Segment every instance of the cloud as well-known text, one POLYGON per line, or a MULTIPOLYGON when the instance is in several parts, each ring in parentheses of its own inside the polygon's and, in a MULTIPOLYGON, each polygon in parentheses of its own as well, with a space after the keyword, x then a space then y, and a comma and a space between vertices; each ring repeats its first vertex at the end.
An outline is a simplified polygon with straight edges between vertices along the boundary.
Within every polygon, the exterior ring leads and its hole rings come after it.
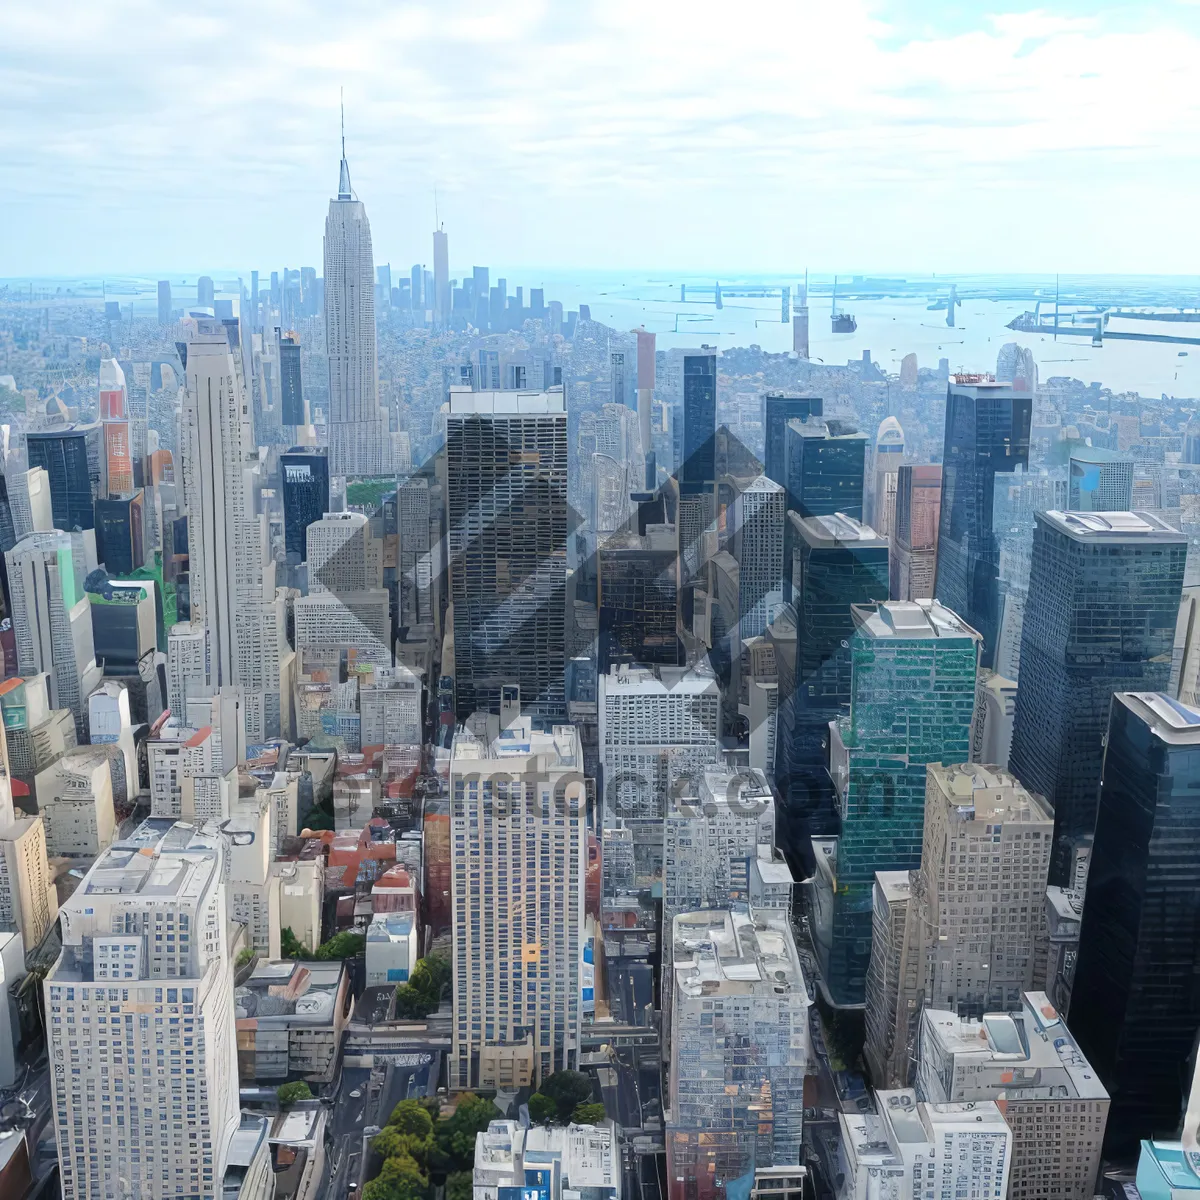
POLYGON ((194 12, 157 0, 18 0, 0 8, 0 273, 266 267, 319 261, 324 208, 337 180, 339 88, 346 94, 348 152, 356 189, 369 208, 379 260, 427 260, 435 186, 456 269, 468 262, 795 270, 797 266, 933 269, 1195 270, 1189 239, 1200 111, 1187 80, 1200 48, 1196 10, 1033 7, 964 19, 960 7, 795 0, 650 0, 431 0, 427 2, 280 0, 194 12))

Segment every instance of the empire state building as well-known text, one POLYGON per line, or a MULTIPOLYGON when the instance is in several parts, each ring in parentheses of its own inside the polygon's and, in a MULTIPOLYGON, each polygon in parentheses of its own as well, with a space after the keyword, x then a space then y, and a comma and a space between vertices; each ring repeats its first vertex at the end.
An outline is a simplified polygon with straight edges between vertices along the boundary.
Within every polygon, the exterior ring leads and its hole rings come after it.
POLYGON ((383 474, 391 470, 387 416, 379 406, 374 299, 374 269, 370 227, 363 203, 353 197, 343 141, 338 197, 330 201, 324 236, 324 307, 329 380, 330 475, 356 477, 383 474))

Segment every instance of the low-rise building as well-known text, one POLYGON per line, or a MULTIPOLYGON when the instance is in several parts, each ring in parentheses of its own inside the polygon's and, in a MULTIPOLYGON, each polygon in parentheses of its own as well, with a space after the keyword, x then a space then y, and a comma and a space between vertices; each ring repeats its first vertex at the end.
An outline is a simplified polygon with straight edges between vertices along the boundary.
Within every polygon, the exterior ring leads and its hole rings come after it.
POLYGON ((497 1120, 476 1136, 473 1182, 474 1200, 497 1200, 523 1193, 530 1185, 530 1173, 536 1173, 538 1193, 545 1200, 621 1200, 621 1163, 612 1122, 596 1125, 538 1126, 523 1128, 511 1120, 497 1120))
POLYGON ((109 755, 104 748, 88 746, 75 749, 38 774, 36 785, 39 810, 45 823, 47 853, 52 857, 97 857, 111 844, 117 831, 109 755))
POLYGON ((275 1180, 275 1200, 316 1200, 324 1169, 326 1110, 319 1100, 297 1102, 273 1118, 269 1138, 275 1180))
POLYGON ((419 955, 415 913, 397 911, 376 914, 367 929, 365 946, 366 978, 367 986, 404 983, 408 981, 419 955))
POLYGON ((256 1082, 277 1083, 295 1075, 314 1082, 331 1082, 336 1072, 338 1047, 352 1007, 349 973, 344 961, 306 962, 286 960, 259 962, 251 975, 234 992, 239 1075, 244 1083, 256 1082))

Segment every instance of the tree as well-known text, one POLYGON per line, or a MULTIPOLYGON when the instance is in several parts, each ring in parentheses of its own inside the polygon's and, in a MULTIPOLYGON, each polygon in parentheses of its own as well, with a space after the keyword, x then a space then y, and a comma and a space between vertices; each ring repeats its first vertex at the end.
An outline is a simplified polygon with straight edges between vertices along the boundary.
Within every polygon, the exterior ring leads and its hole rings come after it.
POLYGON ((439 1121, 435 1129, 436 1150, 435 1169, 449 1172, 473 1169, 476 1135, 486 1130, 491 1122, 499 1116, 494 1104, 471 1093, 464 1093, 458 1100, 454 1114, 447 1119, 439 1121))
POLYGON ((387 1125, 395 1129, 402 1135, 424 1139, 433 1133, 433 1121, 427 1110, 416 1100, 409 1099, 400 1101, 394 1108, 388 1119, 387 1125))
POLYGON ((428 1200, 429 1184, 413 1159, 405 1153, 385 1160, 379 1176, 364 1186, 363 1193, 364 1200, 428 1200))
POLYGON ((421 1019, 438 1008, 451 975, 449 962, 443 956, 431 955, 418 961, 408 982, 397 988, 396 997, 396 1015, 409 1019, 421 1019))
POLYGON ((313 1094, 307 1082, 298 1081, 283 1084, 276 1089, 277 1097, 280 1106, 285 1108, 299 1101, 313 1099, 313 1094))
POLYGON ((445 1187, 445 1200, 472 1200, 473 1194, 473 1171, 457 1171, 452 1173, 447 1177, 445 1187))
POLYGON ((281 958, 300 959, 309 957, 311 952, 305 944, 299 941, 290 927, 283 927, 280 932, 281 958))
POLYGON ((592 1087, 589 1077, 579 1072, 570 1070, 560 1070, 547 1077, 541 1085, 540 1092, 555 1102, 557 1110, 557 1119, 561 1124, 566 1124, 577 1106, 592 1101, 592 1087))
POLYGON ((235 967, 239 969, 251 961, 255 956, 255 951, 249 947, 244 947, 237 955, 235 961, 235 967))
POLYGON ((572 1121, 577 1124, 583 1124, 596 1125, 602 1123, 606 1118, 606 1110, 602 1103, 593 1102, 578 1105, 572 1113, 572 1121))
POLYGON ((555 1100, 539 1091, 530 1096, 528 1103, 530 1121, 539 1124, 547 1124, 554 1120, 557 1115, 558 1108, 555 1100))
POLYGON ((350 958, 355 957, 363 951, 365 944, 365 935, 346 931, 337 934, 321 945, 315 953, 315 959, 324 961, 350 958))

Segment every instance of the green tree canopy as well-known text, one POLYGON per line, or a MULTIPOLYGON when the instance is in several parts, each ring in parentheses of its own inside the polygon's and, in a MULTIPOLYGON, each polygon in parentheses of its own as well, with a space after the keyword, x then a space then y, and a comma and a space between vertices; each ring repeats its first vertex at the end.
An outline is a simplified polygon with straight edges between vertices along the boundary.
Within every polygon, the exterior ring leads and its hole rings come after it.
POLYGON ((436 1163, 437 1169, 452 1172, 473 1169, 476 1134, 485 1131, 492 1120, 498 1119, 499 1113, 493 1104, 470 1093, 464 1093, 458 1099, 455 1114, 444 1120, 440 1120, 435 1128, 435 1138, 437 1150, 436 1163))
POLYGON ((578 1105, 572 1113, 572 1121, 577 1124, 585 1124, 596 1125, 606 1120, 606 1111, 603 1103, 593 1102, 578 1105))
POLYGON ((297 939, 291 927, 283 927, 280 932, 281 958, 300 959, 309 957, 310 951, 308 947, 297 939))
POLYGON ((410 1156, 402 1154, 385 1160, 379 1176, 365 1185, 362 1194, 365 1200, 428 1200, 429 1184, 416 1163, 410 1156))
POLYGON ((592 1098, 592 1086, 589 1077, 579 1072, 570 1070, 560 1070, 547 1077, 538 1091, 555 1102, 557 1120, 564 1124, 570 1121, 572 1115, 577 1106, 591 1102, 592 1098))
POLYGON ((446 1200, 472 1200, 473 1194, 473 1171, 464 1170, 451 1173, 446 1179, 445 1190, 446 1200))
POLYGON ((314 956, 317 960, 323 961, 352 958, 363 952, 365 944, 365 935, 346 931, 335 935, 319 947, 314 956))
POLYGON ((408 982, 398 988, 396 994, 397 1015, 409 1019, 420 1019, 437 1010, 446 987, 450 979, 450 965, 443 956, 431 955, 418 961, 408 982))
POLYGON ((313 1099, 313 1094, 307 1082, 300 1081, 281 1084, 276 1090, 278 1101, 281 1107, 287 1107, 299 1101, 313 1099))
POLYGON ((539 1091, 530 1096, 528 1106, 531 1122, 539 1124, 549 1123, 556 1118, 558 1109, 555 1100, 539 1091))

